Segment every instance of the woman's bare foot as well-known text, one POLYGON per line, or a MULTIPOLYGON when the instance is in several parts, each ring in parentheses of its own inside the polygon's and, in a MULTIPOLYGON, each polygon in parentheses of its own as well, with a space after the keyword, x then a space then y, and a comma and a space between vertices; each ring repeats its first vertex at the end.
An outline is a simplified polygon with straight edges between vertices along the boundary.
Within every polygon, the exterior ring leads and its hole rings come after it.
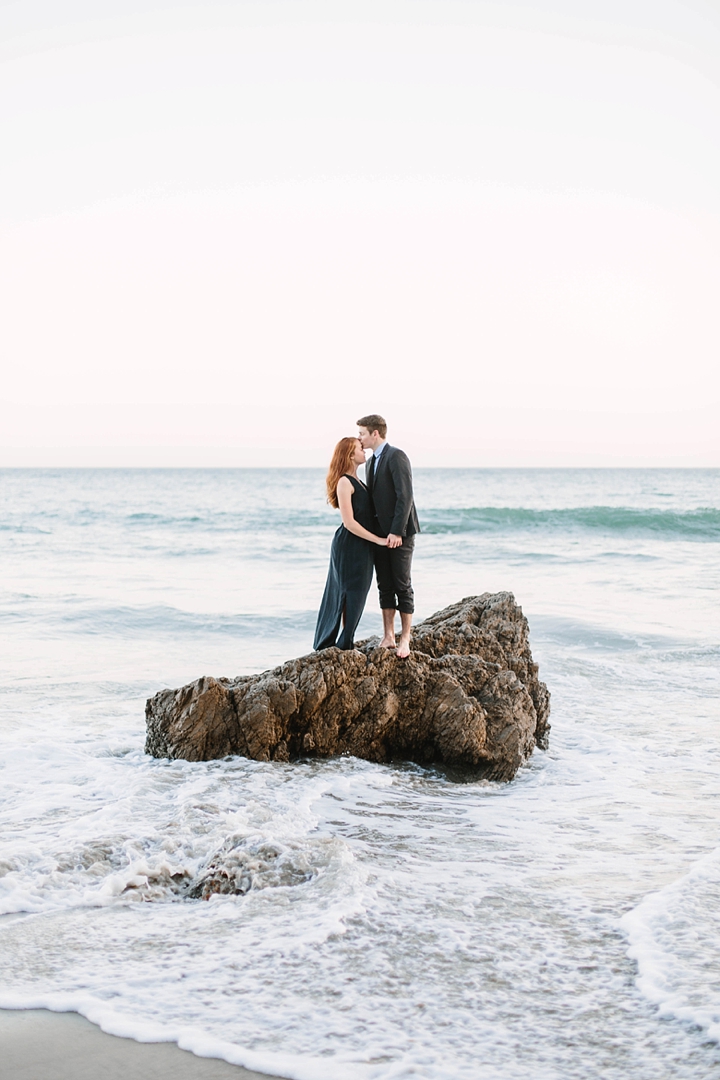
POLYGON ((397 649, 397 656, 402 659, 407 658, 410 654, 410 643, 409 638, 407 639, 401 637, 400 642, 397 649))
POLYGON ((396 641, 394 636, 386 636, 381 640, 379 647, 388 648, 396 648, 396 641))

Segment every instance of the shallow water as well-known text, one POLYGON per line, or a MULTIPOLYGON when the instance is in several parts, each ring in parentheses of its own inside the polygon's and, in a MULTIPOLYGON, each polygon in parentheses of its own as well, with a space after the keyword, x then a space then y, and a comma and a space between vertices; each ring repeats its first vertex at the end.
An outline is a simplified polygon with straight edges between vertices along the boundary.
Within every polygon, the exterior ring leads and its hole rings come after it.
MULTIPOLYGON (((294 1078, 620 1078, 702 1078, 720 1073, 720 842, 718 835, 720 676, 720 474, 718 470, 419 470, 415 482, 422 526, 414 566, 419 619, 465 595, 510 588, 529 617, 533 652, 552 693, 550 751, 536 754, 512 784, 456 783, 440 770, 378 766, 351 759, 288 765, 231 760, 199 764, 153 761, 143 755, 145 697, 203 674, 232 675, 261 670, 309 650, 336 516, 322 501, 323 473, 314 470, 18 471, 0 472, 2 762, 0 880, 0 944, 4 975, 0 1005, 76 1009, 116 1033, 177 1040, 186 1047, 294 1078), (186 885, 214 856, 246 873, 245 896, 189 900, 186 885)), ((380 619, 372 595, 359 632, 377 633, 380 619)))

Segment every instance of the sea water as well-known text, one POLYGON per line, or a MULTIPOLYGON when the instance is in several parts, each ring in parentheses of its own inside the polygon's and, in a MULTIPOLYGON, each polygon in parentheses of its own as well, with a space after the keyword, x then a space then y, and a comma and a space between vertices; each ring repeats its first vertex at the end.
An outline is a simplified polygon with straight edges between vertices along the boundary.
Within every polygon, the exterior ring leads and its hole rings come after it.
MULTIPOLYGON (((456 782, 440 769, 377 765, 351 758, 281 764, 232 759, 203 763, 152 760, 143 753, 145 698, 203 675, 231 676, 259 671, 309 651, 337 514, 323 502, 323 470, 13 470, 0 473, 1 635, 0 1006, 77 1010, 111 1033, 175 1041, 189 1049, 297 1080, 450 1080, 706 1078, 720 1073, 720 614, 720 472, 711 470, 417 470, 416 497, 422 525, 414 565, 418 619, 469 594, 511 589, 529 620, 533 653, 553 696, 549 751, 536 753, 512 783, 456 782), (185 886, 212 858, 233 856, 248 869, 246 894, 189 900, 185 886)), ((380 630, 376 597, 371 593, 359 634, 380 630)))

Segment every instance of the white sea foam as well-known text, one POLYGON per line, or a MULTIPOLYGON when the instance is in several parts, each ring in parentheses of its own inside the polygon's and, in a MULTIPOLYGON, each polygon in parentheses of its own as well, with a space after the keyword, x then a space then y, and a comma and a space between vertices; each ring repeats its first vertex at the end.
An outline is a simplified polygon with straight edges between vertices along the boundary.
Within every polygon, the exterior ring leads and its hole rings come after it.
POLYGON ((661 1016, 677 1018, 705 1029, 709 1038, 720 1041, 720 847, 694 864, 688 873, 664 888, 645 897, 639 905, 625 915, 621 921, 631 943, 629 954, 637 963, 639 969, 638 986, 644 995, 658 1007, 661 1016))
MULTIPOLYGON (((4 585, 0 606, 1 748, 0 948, 4 973, 0 1006, 76 1009, 111 1033, 164 1040, 256 1069, 295 1078, 482 1080, 703 1080, 720 1069, 717 994, 711 964, 716 961, 717 797, 720 792, 718 712, 717 540, 696 538, 694 508, 714 506, 707 474, 487 474, 471 472, 418 474, 418 494, 441 524, 443 507, 593 508, 610 506, 671 508, 678 520, 656 515, 637 528, 637 515, 575 514, 569 531, 557 526, 563 515, 496 514, 484 531, 481 513, 470 514, 471 530, 437 531, 418 540, 416 576, 423 613, 484 589, 513 587, 529 616, 534 653, 553 695, 551 742, 510 785, 456 782, 437 770, 379 766, 351 759, 288 765, 231 759, 211 763, 155 762, 142 754, 144 697, 201 674, 241 674, 307 651, 335 519, 322 505, 322 474, 191 473, 29 474, 6 482, 6 518, 16 529, 2 532, 4 585), (239 891, 205 899, 202 884, 212 874, 239 891)), ((374 633, 378 619, 371 599, 362 629, 374 633)))

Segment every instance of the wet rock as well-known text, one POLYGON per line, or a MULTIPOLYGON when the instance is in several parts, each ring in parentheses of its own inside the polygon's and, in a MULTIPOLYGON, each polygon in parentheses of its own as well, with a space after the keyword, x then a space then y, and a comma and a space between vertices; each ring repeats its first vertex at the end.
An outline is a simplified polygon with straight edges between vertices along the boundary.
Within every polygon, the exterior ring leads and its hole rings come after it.
POLYGON ((411 657, 400 661, 392 650, 380 649, 374 637, 349 650, 328 649, 293 660, 262 674, 231 679, 204 677, 180 689, 162 691, 146 702, 147 754, 197 761, 239 754, 258 760, 290 761, 299 758, 349 754, 375 762, 404 761, 451 766, 499 780, 510 780, 536 745, 546 748, 548 736, 549 694, 530 652, 527 620, 509 592, 467 598, 427 618, 414 629, 411 657))
POLYGON ((231 839, 218 851, 185 890, 185 895, 192 899, 208 899, 213 895, 244 895, 252 890, 283 887, 290 888, 311 880, 316 874, 315 868, 310 864, 307 852, 300 848, 286 848, 266 841, 244 846, 244 842, 231 839))

